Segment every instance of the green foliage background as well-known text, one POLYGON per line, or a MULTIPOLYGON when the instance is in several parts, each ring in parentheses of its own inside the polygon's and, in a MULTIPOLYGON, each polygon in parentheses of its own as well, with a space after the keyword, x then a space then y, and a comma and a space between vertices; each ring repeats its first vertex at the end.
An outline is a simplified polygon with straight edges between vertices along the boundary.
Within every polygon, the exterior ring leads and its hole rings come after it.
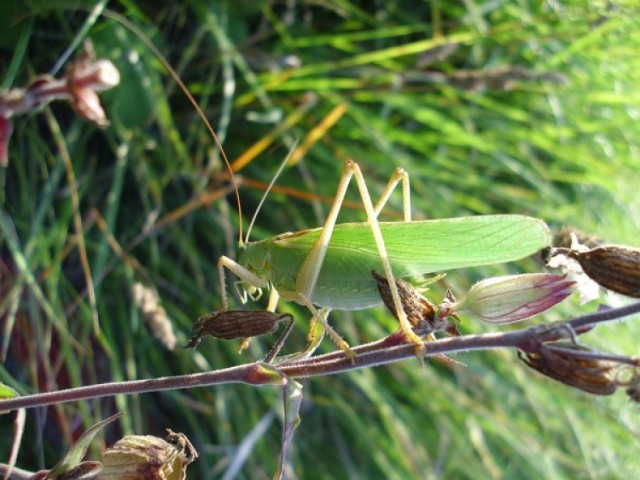
MULTIPOLYGON (((217 369, 261 358, 274 339, 256 338, 247 352, 237 355, 237 343, 205 339, 197 350, 167 350, 155 339, 131 300, 130 289, 136 279, 157 289, 181 345, 185 345, 196 317, 221 306, 216 261, 221 254, 234 255, 239 220, 226 170, 209 134, 150 49, 106 8, 124 15, 166 55, 205 110, 232 161, 266 138, 273 140, 240 171, 245 226, 262 193, 255 181, 268 182, 296 139, 303 139, 343 102, 347 111, 277 183, 295 191, 270 194, 252 233, 253 240, 321 224, 345 158, 358 160, 375 196, 397 165, 411 173, 414 219, 511 212, 539 216, 555 227, 570 224, 615 242, 637 245, 639 165, 639 12, 634 2, 566 1, 468 2, 386 1, 268 2, 191 0, 159 6, 126 1, 68 6, 65 2, 34 2, 28 7, 4 1, 0 7, 0 68, 4 88, 23 85, 36 73, 48 72, 73 42, 90 36, 99 57, 111 59, 121 71, 122 83, 101 96, 112 125, 103 132, 77 118, 64 103, 49 107, 62 132, 56 137, 42 113, 15 118, 9 167, 0 173, 0 328, 7 356, 0 368, 0 380, 24 393, 118 380, 149 378, 217 369), (101 331, 95 332, 74 225, 74 214, 81 216, 101 331), (537 74, 505 85, 477 84, 471 90, 455 80, 523 70, 537 74), (96 222, 94 208, 104 219, 110 233, 140 268, 116 253, 96 222), (455 52, 421 67, 428 49, 456 43, 455 52), (77 181, 69 181, 56 139, 68 148, 77 181), (79 211, 74 212, 71 191, 80 195, 79 211)), ((466 367, 430 361, 421 369, 417 361, 306 381, 300 422, 289 457, 292 478, 634 478, 640 471, 636 442, 639 413, 620 395, 598 399, 553 382, 522 366, 510 350, 458 355, 466 367)), ((271 478, 280 450, 281 393, 274 387, 227 386, 96 400, 30 411, 19 466, 33 469, 51 467, 83 430, 118 410, 128 414, 105 434, 108 445, 125 433, 164 435, 165 427, 187 434, 201 454, 189 478, 271 478)), ((332 314, 332 323, 353 345, 379 338, 395 330, 394 320, 383 310, 332 314)), ((592 332, 583 338, 605 350, 636 355, 639 326, 633 321, 592 332)), ((446 280, 459 293, 485 274, 540 268, 533 260, 506 267, 449 274, 446 280)), ((296 331, 286 346, 290 351, 302 347, 308 314, 292 305, 281 306, 297 317, 296 331)), ((598 307, 569 302, 535 322, 551 321, 598 307)), ((12 416, 0 417, 2 461, 8 454, 12 416)), ((498 330, 466 318, 461 328, 465 333, 498 330)), ((362 220, 362 211, 346 208, 341 220, 362 220)), ((392 198, 389 219, 401 202, 392 198)), ((431 293, 436 300, 444 293, 438 286, 431 293)), ((335 348, 325 339, 322 350, 335 348)))

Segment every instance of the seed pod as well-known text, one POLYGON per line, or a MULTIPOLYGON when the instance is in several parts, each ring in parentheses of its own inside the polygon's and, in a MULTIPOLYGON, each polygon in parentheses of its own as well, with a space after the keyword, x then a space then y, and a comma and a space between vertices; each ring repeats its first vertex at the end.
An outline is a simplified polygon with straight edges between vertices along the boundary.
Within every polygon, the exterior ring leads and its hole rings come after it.
POLYGON ((195 334, 186 346, 188 348, 194 348, 200 341, 203 336, 210 335, 217 338, 228 339, 246 338, 274 332, 280 322, 286 319, 293 321, 292 315, 288 314, 279 314, 264 310, 219 310, 200 317, 194 325, 195 334))
POLYGON ((613 245, 608 245, 594 248, 583 252, 572 250, 564 252, 567 256, 576 260, 580 265, 585 274, 601 286, 612 291, 635 298, 640 298, 640 249, 625 246, 613 245))
POLYGON ((610 395, 614 393, 619 385, 615 377, 616 365, 611 362, 588 357, 589 349, 581 346, 564 342, 556 342, 549 344, 542 345, 538 352, 518 352, 518 357, 530 367, 548 377, 565 384, 595 395, 610 395))
MULTIPOLYGON (((397 278, 396 283, 402 306, 408 320, 411 324, 415 333, 422 336, 438 331, 445 331, 450 335, 454 336, 459 334, 455 325, 439 315, 436 306, 423 296, 409 283, 397 278)), ((388 309, 397 319, 398 317, 393 300, 387 279, 383 276, 372 270, 372 275, 377 284, 380 295, 384 303, 388 309)))

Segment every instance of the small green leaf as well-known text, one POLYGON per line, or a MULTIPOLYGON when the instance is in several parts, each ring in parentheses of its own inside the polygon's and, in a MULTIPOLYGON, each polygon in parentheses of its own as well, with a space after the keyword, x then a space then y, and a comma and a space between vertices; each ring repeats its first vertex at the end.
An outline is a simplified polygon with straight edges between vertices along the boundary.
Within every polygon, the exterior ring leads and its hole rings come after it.
POLYGON ((82 461, 91 442, 96 434, 107 425, 123 415, 123 413, 118 413, 98 423, 83 433, 79 439, 67 453, 63 459, 52 469, 48 476, 51 479, 55 479, 76 466, 82 461))
POLYGON ((12 388, 0 382, 0 399, 7 399, 14 398, 20 395, 12 388))
POLYGON ((282 478, 286 460, 286 455, 293 436, 293 433, 299 422, 299 412, 303 397, 302 390, 302 385, 294 380, 289 379, 283 388, 284 406, 284 420, 282 440, 281 454, 277 470, 273 478, 279 479, 282 478))

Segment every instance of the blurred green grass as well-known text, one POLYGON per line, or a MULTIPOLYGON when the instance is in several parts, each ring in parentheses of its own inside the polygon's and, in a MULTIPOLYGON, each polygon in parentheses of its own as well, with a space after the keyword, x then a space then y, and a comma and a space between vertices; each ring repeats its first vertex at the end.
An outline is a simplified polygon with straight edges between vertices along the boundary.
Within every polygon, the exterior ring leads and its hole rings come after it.
MULTIPOLYGON (((124 1, 108 4, 146 34, 177 70, 206 111, 232 160, 246 156, 251 146, 278 130, 272 141, 238 173, 245 180, 268 182, 296 139, 304 139, 337 106, 346 102, 347 111, 294 168, 287 169, 277 184, 330 198, 346 157, 359 161, 373 193, 379 193, 396 165, 411 172, 414 218, 514 212, 539 216, 554 226, 570 224, 613 241, 638 245, 638 151, 638 13, 632 2, 526 2, 449 5, 444 2, 210 2, 195 0, 161 6, 124 1), (457 43, 453 54, 421 67, 428 49, 457 43), (507 85, 485 83, 514 74, 524 68, 530 77, 507 85)), ((71 158, 77 184, 70 184, 45 115, 15 118, 9 168, 0 173, 1 335, 9 350, 0 379, 23 393, 115 380, 147 378, 227 367, 260 358, 274 340, 258 337, 241 357, 235 343, 205 339, 196 351, 166 350, 152 335, 128 293, 136 279, 156 288, 182 346, 197 316, 220 307, 216 260, 222 254, 234 255, 239 220, 224 166, 204 126, 148 47, 118 20, 102 15, 88 21, 89 2, 83 10, 61 2, 35 3, 0 16, 7 23, 0 31, 0 64, 5 87, 25 84, 34 73, 47 72, 85 27, 100 57, 110 58, 122 72, 122 85, 101 95, 112 125, 104 132, 78 120, 64 104, 50 106, 71 158), (82 217, 101 333, 95 332, 74 229, 74 214, 82 217), (138 269, 113 251, 107 232, 142 266, 138 269), (74 213, 70 191, 78 192, 81 208, 74 213), (97 226, 94 208, 105 221, 106 229, 97 226), (181 209, 202 198, 198 208, 181 209)), ((640 469, 636 453, 637 417, 621 396, 595 399, 526 370, 510 351, 459 355, 466 368, 429 362, 421 369, 416 361, 305 382, 301 419, 289 457, 295 478, 632 478, 640 469)), ((26 440, 18 465, 34 469, 52 466, 81 431, 117 410, 127 412, 119 430, 111 428, 105 441, 110 444, 123 433, 164 435, 165 427, 186 433, 200 452, 189 478, 222 478, 255 425, 273 412, 281 416, 280 391, 235 385, 68 404, 29 414, 26 440)), ((252 239, 319 225, 328 206, 320 200, 311 201, 273 192, 258 216, 252 239)), ((394 321, 384 310, 332 314, 331 323, 353 344, 382 337, 395 329, 394 321)), ((270 478, 280 450, 280 426, 275 420, 253 446, 237 478, 270 478)), ((631 322, 588 334, 600 347, 635 355, 639 326, 631 322)), ((459 293, 484 274, 537 268, 533 260, 515 266, 453 273, 446 278, 459 293)), ((287 348, 301 347, 308 314, 292 305, 282 305, 297 317, 297 328, 287 348)), ((246 186, 241 189, 245 220, 254 211, 262 191, 246 186)), ((569 304, 539 319, 546 322, 596 307, 569 304)), ((464 332, 494 330, 465 318, 464 332)), ((341 220, 362 220, 362 212, 346 208, 341 220)), ((8 452, 8 432, 0 445, 3 460, 8 452)), ((2 431, 10 432, 10 417, 0 418, 2 431)), ((390 209, 398 209, 401 199, 393 197, 390 209)), ((335 348, 325 339, 323 350, 335 348)))

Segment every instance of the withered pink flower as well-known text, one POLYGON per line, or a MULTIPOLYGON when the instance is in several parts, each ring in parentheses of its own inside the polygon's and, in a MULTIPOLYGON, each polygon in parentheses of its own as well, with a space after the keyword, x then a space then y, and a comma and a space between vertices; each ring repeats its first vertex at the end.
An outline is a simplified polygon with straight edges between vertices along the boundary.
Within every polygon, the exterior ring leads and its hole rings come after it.
POLYGON ((465 311, 488 323, 503 324, 513 323, 529 318, 545 311, 568 297, 573 291, 574 282, 567 280, 566 276, 546 273, 535 273, 496 277, 481 281, 472 287, 465 299, 450 306, 452 310, 460 313, 465 311))
POLYGON ((120 74, 114 64, 108 60, 94 60, 93 51, 91 45, 87 43, 81 57, 70 64, 65 75, 61 78, 57 79, 49 75, 41 75, 37 77, 25 88, 14 88, 8 91, 0 90, 0 167, 6 167, 8 163, 8 144, 12 131, 11 116, 21 114, 42 108, 53 100, 65 100, 70 102, 78 115, 100 127, 108 126, 109 122, 102 107, 97 93, 114 87, 120 82, 120 74))
POLYGON ((119 83, 120 79, 119 72, 111 62, 107 60, 101 60, 96 62, 86 61, 80 61, 72 66, 68 71, 67 80, 67 84, 71 99, 72 106, 81 117, 101 127, 107 126, 109 122, 101 105, 97 92, 111 88, 119 83))

